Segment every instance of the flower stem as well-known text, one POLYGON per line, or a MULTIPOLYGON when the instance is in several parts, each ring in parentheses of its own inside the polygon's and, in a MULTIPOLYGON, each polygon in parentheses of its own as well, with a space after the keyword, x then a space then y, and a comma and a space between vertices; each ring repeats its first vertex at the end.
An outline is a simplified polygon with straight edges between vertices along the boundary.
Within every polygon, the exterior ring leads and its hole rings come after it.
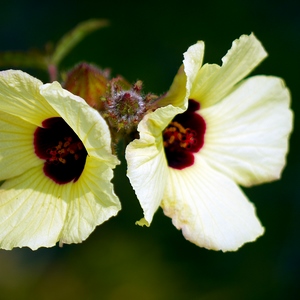
POLYGON ((48 67, 48 71, 50 80, 50 82, 56 81, 57 79, 57 69, 56 65, 52 64, 51 63, 48 67))

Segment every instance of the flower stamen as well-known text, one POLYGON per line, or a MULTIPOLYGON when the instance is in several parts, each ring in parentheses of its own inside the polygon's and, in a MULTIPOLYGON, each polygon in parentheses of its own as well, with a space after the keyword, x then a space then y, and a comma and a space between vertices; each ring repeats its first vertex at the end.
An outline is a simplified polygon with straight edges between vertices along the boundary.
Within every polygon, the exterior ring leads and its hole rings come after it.
POLYGON ((56 164, 61 163, 66 164, 67 161, 66 158, 68 155, 72 155, 75 160, 79 159, 81 155, 80 155, 79 151, 83 149, 83 145, 81 141, 76 141, 72 143, 72 137, 66 137, 64 138, 65 142, 59 141, 57 146, 50 148, 46 150, 46 153, 48 153, 50 157, 46 159, 47 164, 48 163, 52 163, 56 164))
POLYGON ((176 169, 182 169, 191 166, 194 162, 194 154, 200 151, 204 144, 204 137, 206 129, 206 125, 204 120, 198 113, 194 113, 200 109, 199 105, 196 101, 189 99, 189 106, 187 111, 183 113, 176 116, 163 132, 163 144, 165 151, 166 156, 169 166, 176 169))
POLYGON ((178 147, 178 146, 185 149, 189 149, 194 145, 195 145, 197 141, 196 138, 197 133, 189 128, 185 128, 179 123, 175 121, 171 122, 165 130, 163 134, 164 143, 164 147, 178 147))

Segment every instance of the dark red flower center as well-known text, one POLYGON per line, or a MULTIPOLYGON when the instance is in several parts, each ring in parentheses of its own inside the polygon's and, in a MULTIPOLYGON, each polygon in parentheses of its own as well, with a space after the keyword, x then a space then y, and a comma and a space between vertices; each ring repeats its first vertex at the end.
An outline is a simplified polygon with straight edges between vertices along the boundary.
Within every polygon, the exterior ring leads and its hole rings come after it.
POLYGON ((87 152, 83 144, 77 135, 63 119, 59 117, 55 117, 44 120, 42 123, 42 127, 37 128, 34 134, 34 142, 35 152, 37 156, 45 161, 43 169, 45 174, 54 181, 59 184, 65 184, 72 181, 76 182, 80 176, 84 168, 86 160, 87 152))
POLYGON ((168 163, 169 166, 176 169, 183 169, 190 166, 194 163, 194 153, 199 152, 202 147, 204 143, 204 136, 206 128, 206 125, 204 120, 196 111, 200 109, 200 104, 193 100, 189 100, 189 105, 187 111, 183 113, 176 116, 163 132, 163 137, 165 152, 168 163))

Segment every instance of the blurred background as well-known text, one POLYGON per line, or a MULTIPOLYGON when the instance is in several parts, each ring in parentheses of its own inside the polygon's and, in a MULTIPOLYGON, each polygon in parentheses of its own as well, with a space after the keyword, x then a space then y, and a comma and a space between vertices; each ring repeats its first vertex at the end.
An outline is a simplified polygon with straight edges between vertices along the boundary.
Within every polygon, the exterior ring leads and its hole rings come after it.
MULTIPOLYGON (((243 190, 256 206, 258 215, 266 230, 265 235, 256 242, 244 245, 238 252, 226 253, 205 250, 188 243, 159 209, 150 228, 142 228, 133 224, 143 214, 127 180, 125 162, 116 171, 116 192, 120 197, 123 208, 119 215, 98 227, 83 244, 32 251, 26 248, 9 251, 0 250, 0 299, 131 299, 156 300, 199 299, 203 300, 256 299, 300 299, 300 257, 299 253, 300 239, 300 190, 299 129, 300 102, 299 97, 300 13, 299 2, 292 0, 279 1, 273 0, 220 0, 204 1, 154 0, 147 2, 138 1, 64 0, 40 1, 5 0, 1 2, 0 21, 0 51, 42 49, 48 41, 57 42, 60 37, 82 21, 92 18, 108 18, 111 22, 111 26, 93 33, 74 49, 62 63, 62 67, 66 70, 80 61, 93 62, 104 68, 111 68, 113 75, 121 74, 131 82, 139 79, 143 80, 145 92, 162 93, 167 91, 182 61, 182 53, 198 40, 204 40, 206 45, 205 62, 221 64, 221 59, 231 46, 232 41, 241 35, 253 32, 263 43, 270 56, 253 72, 283 77, 291 91, 293 100, 292 107, 296 115, 295 126, 291 139, 287 166, 280 181, 243 190)), ((47 82, 47 74, 34 70, 27 71, 47 82)))

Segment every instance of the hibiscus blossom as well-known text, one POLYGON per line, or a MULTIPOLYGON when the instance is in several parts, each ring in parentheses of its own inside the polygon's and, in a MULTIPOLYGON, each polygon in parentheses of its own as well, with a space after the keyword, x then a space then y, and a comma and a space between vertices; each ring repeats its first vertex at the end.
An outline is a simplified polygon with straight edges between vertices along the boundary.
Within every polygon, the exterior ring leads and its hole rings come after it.
POLYGON ((128 164, 128 176, 139 200, 144 213, 144 218, 136 223, 149 226, 156 210, 161 206, 165 214, 169 216, 177 229, 181 229, 185 238, 199 246, 209 249, 228 251, 236 250, 245 243, 256 240, 265 231, 256 215, 254 206, 249 201, 239 186, 249 186, 278 179, 285 164, 285 158, 288 147, 288 139, 292 126, 292 114, 289 108, 290 102, 289 92, 280 78, 269 76, 256 76, 244 79, 267 55, 261 43, 251 34, 242 36, 233 42, 232 47, 222 60, 222 66, 211 64, 202 65, 204 46, 202 41, 190 47, 184 55, 184 61, 167 95, 161 102, 163 106, 145 116, 138 126, 139 138, 127 145, 126 156, 128 164))
POLYGON ((120 204, 110 181, 113 175, 112 169, 120 162, 111 152, 111 141, 109 129, 103 118, 81 98, 72 94, 61 87, 59 83, 45 84, 25 73, 20 71, 9 70, 0 73, 0 181, 4 181, 0 187, 0 247, 4 249, 27 246, 33 249, 53 246, 56 242, 65 243, 79 243, 86 239, 95 227, 116 214, 120 209, 120 204))

